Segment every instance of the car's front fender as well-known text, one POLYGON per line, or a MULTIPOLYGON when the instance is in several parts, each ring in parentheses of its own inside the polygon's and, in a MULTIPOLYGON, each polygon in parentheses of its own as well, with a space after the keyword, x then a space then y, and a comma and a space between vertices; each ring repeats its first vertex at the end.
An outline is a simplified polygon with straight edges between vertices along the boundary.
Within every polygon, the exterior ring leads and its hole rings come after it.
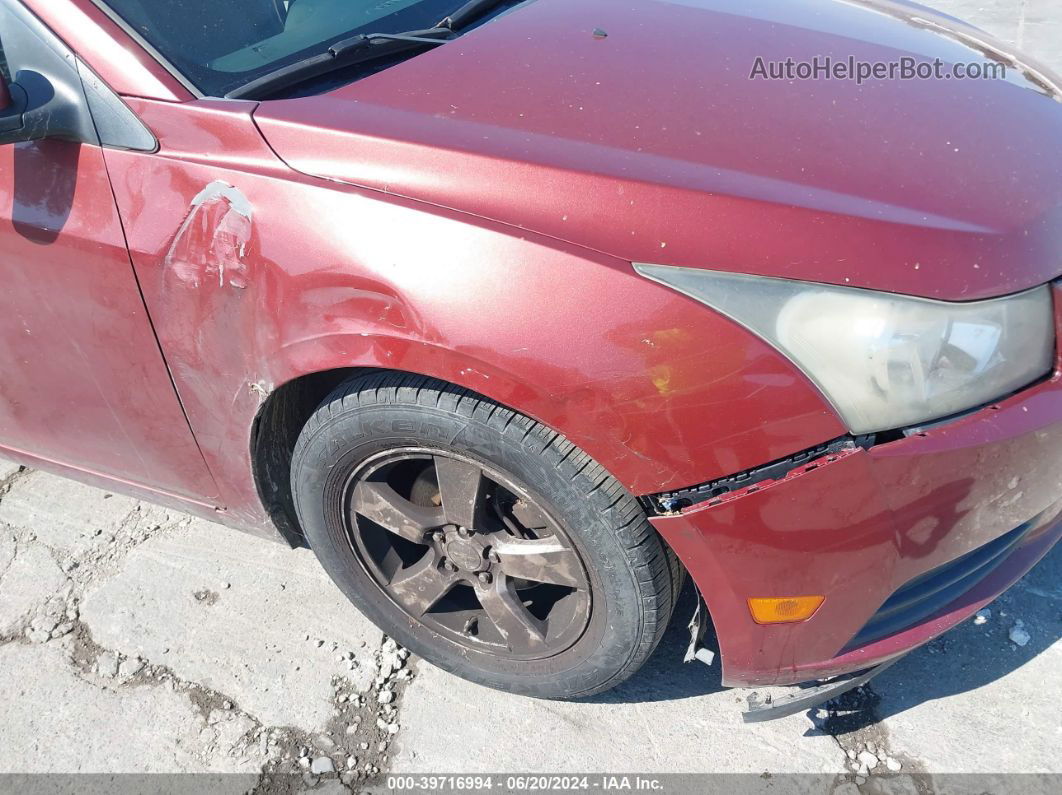
POLYGON ((108 159, 140 283, 188 417, 233 516, 248 524, 263 520, 251 473, 248 439, 261 404, 276 388, 308 374, 340 368, 386 368, 437 377, 506 404, 567 435, 637 495, 678 488, 753 467, 844 434, 844 429, 812 385, 775 351, 740 327, 682 295, 639 277, 629 263, 489 221, 382 193, 298 175, 284 167, 259 139, 249 116, 250 103, 202 102, 188 105, 129 100, 161 141, 159 154, 109 152, 108 159))

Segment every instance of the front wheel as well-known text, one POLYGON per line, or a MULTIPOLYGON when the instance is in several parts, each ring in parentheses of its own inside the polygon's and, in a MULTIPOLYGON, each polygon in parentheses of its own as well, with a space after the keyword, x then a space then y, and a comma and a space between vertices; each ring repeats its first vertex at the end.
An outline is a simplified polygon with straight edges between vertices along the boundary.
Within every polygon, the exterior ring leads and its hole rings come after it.
POLYGON ((611 688, 638 670, 658 643, 670 617, 681 574, 636 500, 600 466, 562 437, 530 419, 466 391, 435 380, 410 375, 383 373, 350 379, 325 400, 302 431, 292 462, 292 483, 297 513, 310 545, 333 580, 362 612, 400 643, 438 667, 487 686, 542 698, 580 698, 611 688))

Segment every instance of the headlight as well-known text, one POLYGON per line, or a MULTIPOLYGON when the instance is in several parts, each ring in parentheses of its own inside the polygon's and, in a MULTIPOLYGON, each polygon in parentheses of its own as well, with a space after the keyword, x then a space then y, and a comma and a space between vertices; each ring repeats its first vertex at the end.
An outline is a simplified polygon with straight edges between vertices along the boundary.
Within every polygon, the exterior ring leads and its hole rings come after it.
POLYGON ((966 303, 943 302, 864 290, 687 268, 636 264, 637 272, 708 305, 751 330, 787 356, 817 384, 855 435, 911 426, 963 412, 1005 396, 1049 373, 1054 361, 1054 330, 1052 300, 1049 286, 998 299, 966 303))

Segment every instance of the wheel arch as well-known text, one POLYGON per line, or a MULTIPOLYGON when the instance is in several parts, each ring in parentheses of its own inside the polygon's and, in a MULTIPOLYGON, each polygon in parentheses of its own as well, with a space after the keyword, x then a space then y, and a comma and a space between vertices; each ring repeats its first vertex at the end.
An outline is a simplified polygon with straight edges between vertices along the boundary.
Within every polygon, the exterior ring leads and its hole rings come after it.
MULTIPOLYGON (((319 405, 339 384, 355 376, 387 372, 432 378, 446 385, 466 390, 475 396, 491 401, 528 417, 558 433, 568 436, 551 418, 538 416, 525 408, 529 404, 541 404, 543 396, 541 390, 507 372, 465 355, 417 342, 418 354, 410 353, 408 341, 375 338, 373 346, 374 355, 368 363, 338 364, 332 367, 300 369, 296 367, 284 375, 276 386, 268 389, 252 424, 250 436, 250 459, 255 488, 263 508, 286 541, 293 546, 305 545, 295 512, 290 489, 290 472, 292 453, 300 432, 319 405), (388 359, 402 359, 403 367, 388 366, 388 359)), ((601 451, 586 449, 587 453, 611 472, 609 465, 598 457, 601 451)))

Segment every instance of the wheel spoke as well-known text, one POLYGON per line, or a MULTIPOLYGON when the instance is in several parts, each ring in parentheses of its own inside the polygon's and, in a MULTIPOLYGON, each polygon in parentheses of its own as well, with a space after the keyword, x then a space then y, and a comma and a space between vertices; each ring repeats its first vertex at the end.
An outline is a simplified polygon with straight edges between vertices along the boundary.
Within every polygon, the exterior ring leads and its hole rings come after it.
POLYGON ((497 577, 491 586, 484 588, 477 588, 477 595, 487 615, 504 638, 510 651, 525 652, 540 650, 546 646, 546 638, 545 625, 531 614, 523 604, 511 580, 507 577, 497 577))
POLYGON ((397 572, 387 585, 398 601, 416 616, 421 617, 444 597, 457 583, 458 579, 453 575, 439 570, 433 553, 429 552, 419 561, 413 565, 397 572))
POLYGON ((500 559, 500 567, 505 574, 513 578, 565 586, 578 589, 586 588, 586 582, 577 554, 563 543, 556 535, 540 539, 524 540, 505 538, 492 547, 500 559))
POLYGON ((475 529, 483 526, 482 515, 486 482, 481 468, 476 465, 449 458, 438 456, 435 460, 436 473, 439 487, 443 513, 447 522, 470 529, 475 529))
POLYGON ((402 497, 386 483, 362 481, 355 489, 352 500, 352 510, 395 534, 415 543, 424 543, 427 532, 431 528, 440 526, 444 522, 443 511, 438 508, 428 508, 417 505, 402 497))

